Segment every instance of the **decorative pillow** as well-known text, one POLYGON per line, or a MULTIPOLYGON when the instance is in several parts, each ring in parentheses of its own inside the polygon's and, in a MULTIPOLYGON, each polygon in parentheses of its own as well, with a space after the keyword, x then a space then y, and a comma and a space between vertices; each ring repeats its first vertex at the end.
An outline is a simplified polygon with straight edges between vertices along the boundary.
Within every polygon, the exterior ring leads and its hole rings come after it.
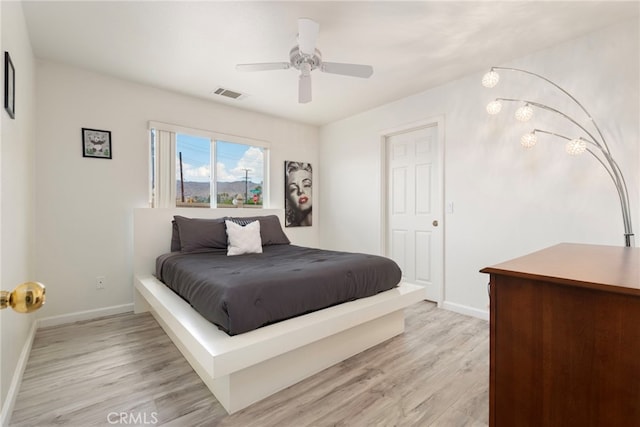
POLYGON ((177 252, 181 250, 181 247, 179 231, 176 221, 175 222, 175 219, 171 221, 172 223, 172 229, 171 248, 171 252, 177 252))
POLYGON ((214 249, 227 249, 227 239, 225 223, 223 218, 210 219, 192 218, 188 218, 180 216, 173 216, 177 225, 180 243, 180 250, 183 252, 193 252, 208 251, 214 249))
POLYGON ((279 218, 275 215, 267 215, 265 216, 241 217, 226 217, 225 219, 241 225, 245 225, 258 220, 260 223, 260 232, 262 244, 263 246, 284 244, 290 244, 289 240, 282 229, 279 218))
POLYGON ((254 221, 244 226, 238 224, 232 221, 226 220, 226 230, 228 237, 228 243, 227 255, 231 256, 252 253, 262 253, 262 244, 260 236, 260 221, 254 221))

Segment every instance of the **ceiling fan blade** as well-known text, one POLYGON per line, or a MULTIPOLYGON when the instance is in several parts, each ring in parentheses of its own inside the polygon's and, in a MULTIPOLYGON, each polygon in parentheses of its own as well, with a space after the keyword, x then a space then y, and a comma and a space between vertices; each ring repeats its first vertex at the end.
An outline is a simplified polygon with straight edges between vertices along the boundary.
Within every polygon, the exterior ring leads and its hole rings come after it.
POLYGON ((320 68, 322 72, 344 75, 363 78, 369 78, 373 73, 373 67, 369 65, 353 64, 343 63, 325 62, 323 61, 320 68))
POLYGON ((312 99, 312 95, 311 78, 310 74, 302 72, 299 77, 299 103, 309 103, 312 99))
POLYGON ((307 18, 298 18, 298 43, 300 52, 306 55, 313 56, 315 53, 317 38, 319 30, 319 24, 311 19, 307 18))
POLYGON ((273 70, 288 69, 292 65, 288 62, 276 62, 274 63, 261 63, 239 64, 236 65, 236 70, 241 71, 262 71, 273 70))

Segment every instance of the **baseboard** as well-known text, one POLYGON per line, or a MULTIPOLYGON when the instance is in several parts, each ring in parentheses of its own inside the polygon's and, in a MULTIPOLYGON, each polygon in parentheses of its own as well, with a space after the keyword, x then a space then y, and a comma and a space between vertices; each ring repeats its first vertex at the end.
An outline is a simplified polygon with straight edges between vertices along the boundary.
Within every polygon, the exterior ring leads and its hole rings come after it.
POLYGON ((132 303, 91 310, 82 311, 78 312, 61 315, 42 318, 37 320, 37 327, 39 328, 55 326, 63 324, 72 323, 80 321, 89 320, 101 317, 123 313, 132 312, 134 307, 133 303, 132 303))
POLYGON ((478 318, 489 321, 489 312, 487 311, 481 310, 471 307, 451 302, 447 301, 443 301, 442 308, 455 312, 466 315, 478 318))
POLYGON ((7 426, 9 423, 19 391, 23 376, 29 357, 32 346, 38 326, 37 320, 33 320, 32 324, 18 361, 6 398, 2 405, 2 409, 0 413, 0 426, 7 426))

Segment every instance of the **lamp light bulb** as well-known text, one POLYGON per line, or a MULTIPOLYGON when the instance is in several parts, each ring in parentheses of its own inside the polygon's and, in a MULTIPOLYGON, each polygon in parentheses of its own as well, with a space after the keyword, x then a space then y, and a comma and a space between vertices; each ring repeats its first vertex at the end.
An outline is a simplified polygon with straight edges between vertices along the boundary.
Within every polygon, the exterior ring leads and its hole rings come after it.
POLYGON ((529 120, 533 117, 533 108, 528 104, 525 105, 520 107, 516 110, 515 114, 515 118, 519 121, 525 122, 529 120))
POLYGON ((520 142, 523 147, 529 149, 533 147, 537 142, 537 138, 536 133, 532 132, 530 133, 524 134, 521 138, 520 142))
POLYGON ((570 140, 566 145, 565 148, 566 152, 570 155, 579 155, 585 152, 586 150, 586 142, 582 139, 578 138, 570 140))
POLYGON ((500 76, 499 75, 496 71, 492 70, 491 70, 483 76, 482 80, 482 84, 484 87, 491 88, 495 87, 498 84, 500 76))
POLYGON ((491 115, 495 115, 499 113, 501 111, 502 105, 501 101, 498 100, 494 100, 487 105, 486 109, 487 113, 491 115))

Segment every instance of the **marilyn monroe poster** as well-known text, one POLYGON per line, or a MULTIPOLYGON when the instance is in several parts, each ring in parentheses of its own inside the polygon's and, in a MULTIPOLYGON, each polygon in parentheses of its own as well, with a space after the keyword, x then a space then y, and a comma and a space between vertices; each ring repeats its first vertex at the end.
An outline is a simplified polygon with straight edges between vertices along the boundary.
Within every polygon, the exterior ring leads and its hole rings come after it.
POLYGON ((311 163, 291 161, 285 161, 285 227, 308 226, 312 226, 312 168, 311 163))

